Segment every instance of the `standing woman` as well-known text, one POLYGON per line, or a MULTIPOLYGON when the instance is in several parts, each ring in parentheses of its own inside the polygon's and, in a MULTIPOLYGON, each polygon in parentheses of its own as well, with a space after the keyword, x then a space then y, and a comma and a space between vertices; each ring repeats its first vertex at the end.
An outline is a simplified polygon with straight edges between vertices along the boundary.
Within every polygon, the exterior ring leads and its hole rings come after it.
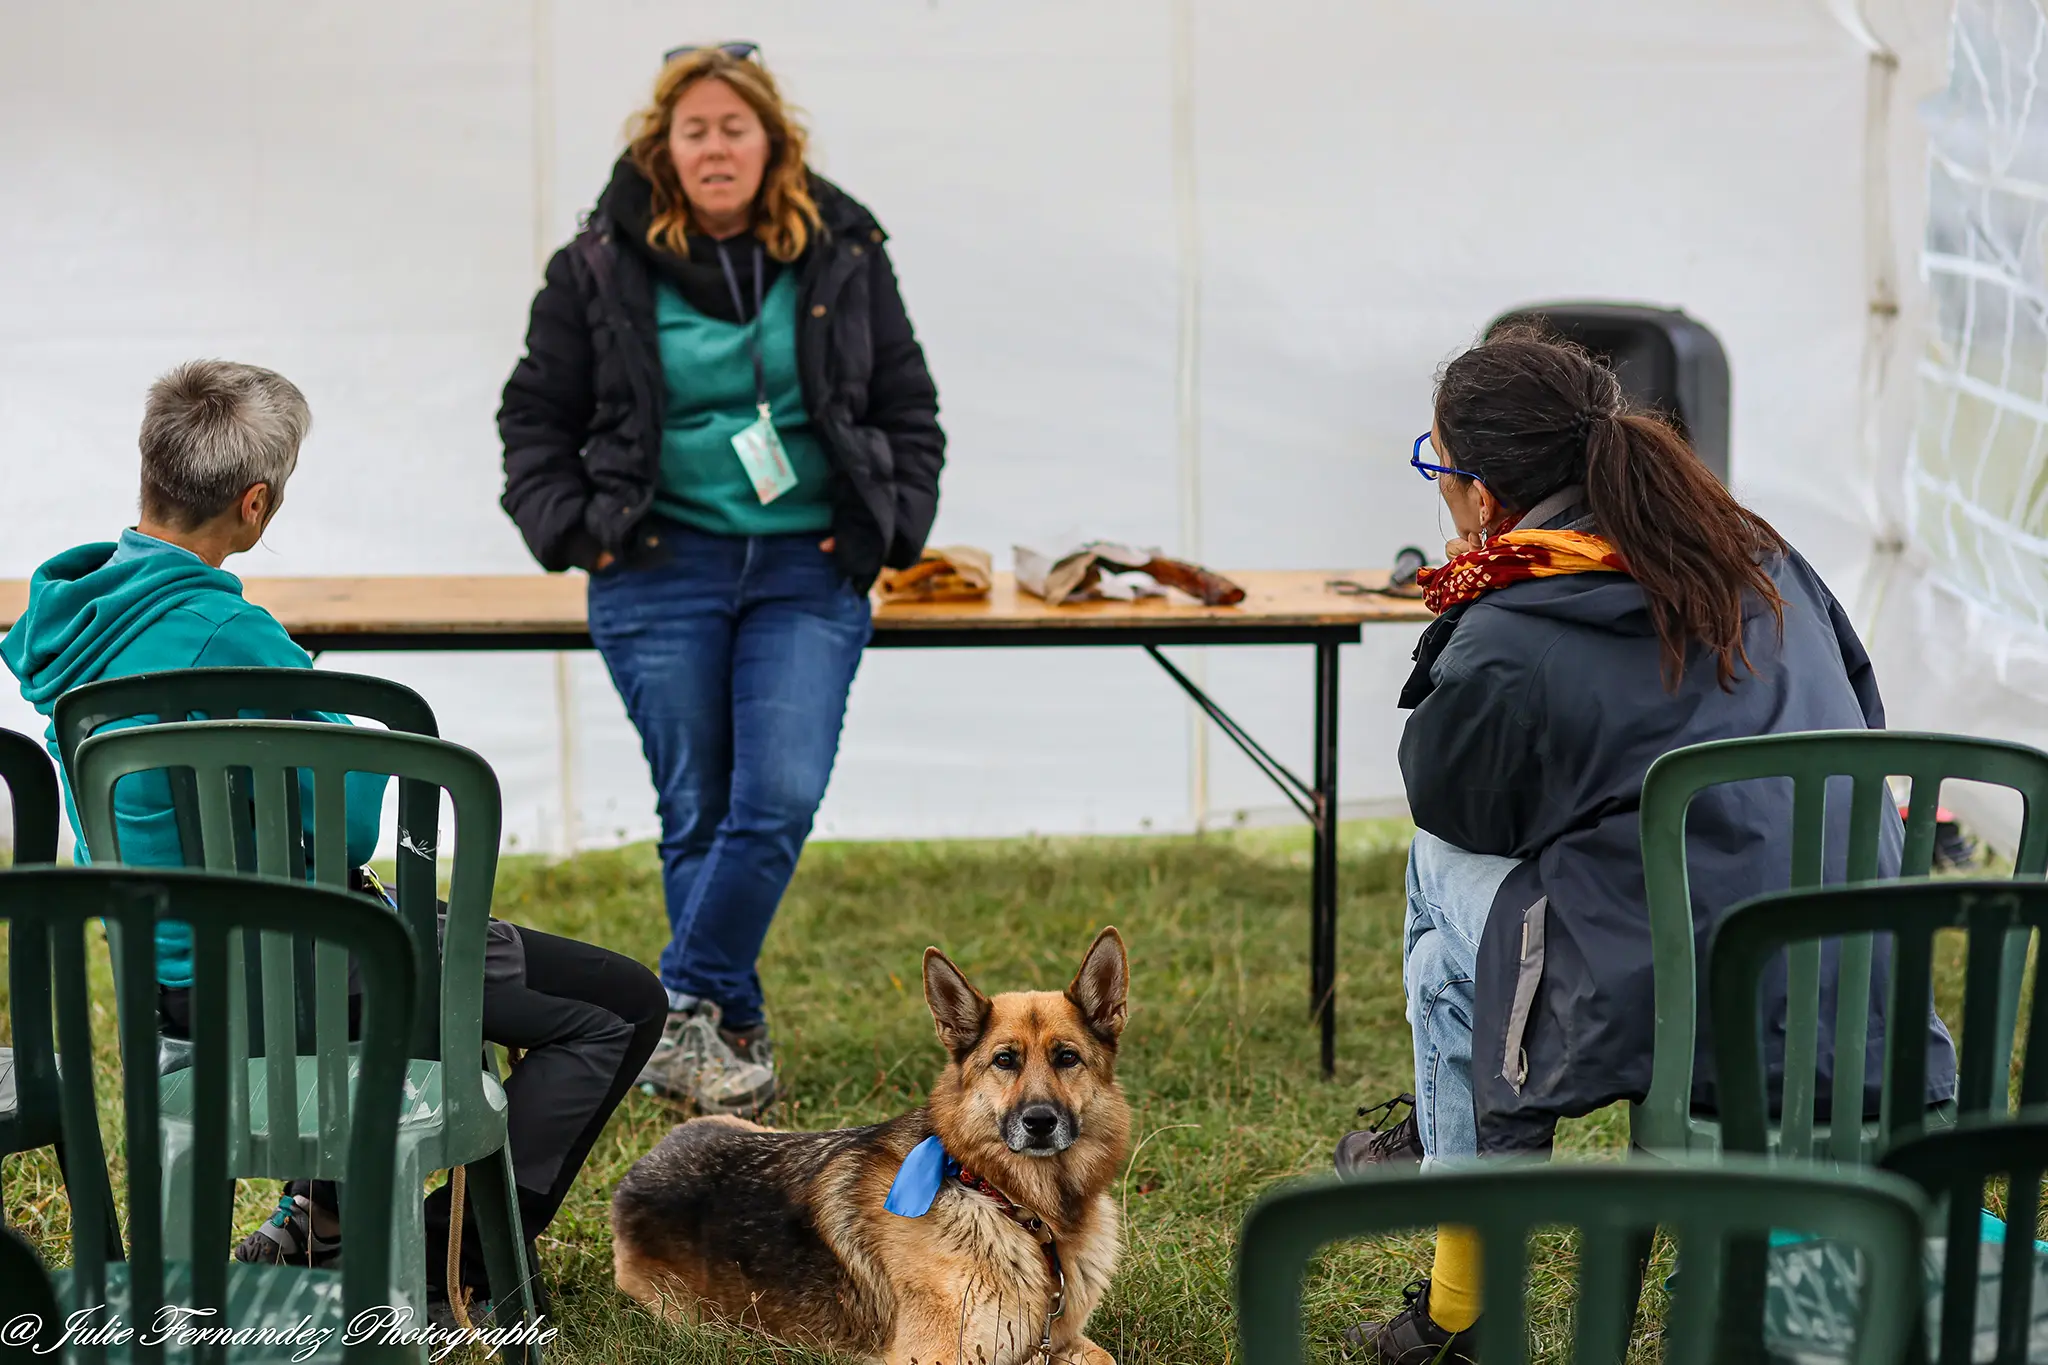
POLYGON ((754 1114, 772 1102, 777 1090, 756 959, 829 781, 850 686, 871 629, 867 592, 882 567, 914 564, 934 520, 944 448, 935 391, 872 214, 805 164, 806 133, 750 43, 672 51, 584 230, 552 258, 498 416, 507 478, 502 502, 544 569, 589 571, 589 627, 642 742, 657 792, 669 941, 659 965, 671 1008, 663 1041, 641 1075, 642 1087, 713 1113, 754 1114))

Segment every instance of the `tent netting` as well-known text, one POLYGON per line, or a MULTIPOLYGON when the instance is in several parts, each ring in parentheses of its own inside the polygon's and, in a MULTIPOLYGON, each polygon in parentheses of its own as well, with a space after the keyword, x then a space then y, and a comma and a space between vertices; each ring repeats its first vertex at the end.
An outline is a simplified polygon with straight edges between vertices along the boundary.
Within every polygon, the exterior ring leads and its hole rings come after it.
POLYGON ((1927 343, 1919 367, 1919 416, 1906 459, 1907 538, 1926 555, 1930 571, 1968 598, 2035 629, 2048 629, 2048 93, 2048 16, 2035 0, 1961 0, 1953 23, 1949 88, 1928 101, 1928 218, 1922 262, 1930 303, 1927 343))

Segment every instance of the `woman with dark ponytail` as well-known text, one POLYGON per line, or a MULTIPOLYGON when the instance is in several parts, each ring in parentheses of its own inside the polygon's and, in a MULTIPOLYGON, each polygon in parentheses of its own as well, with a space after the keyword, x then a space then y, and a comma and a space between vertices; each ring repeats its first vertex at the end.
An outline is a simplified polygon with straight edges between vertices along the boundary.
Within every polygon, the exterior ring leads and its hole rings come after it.
MULTIPOLYGON (((1503 330, 1447 363, 1438 380, 1432 423, 1410 460, 1437 487, 1457 529, 1444 566, 1425 573, 1425 599, 1439 617, 1424 634, 1399 705, 1411 711, 1399 753, 1417 833, 1409 861, 1404 977, 1415 1047, 1415 1087, 1402 1122, 1348 1135, 1337 1149, 1338 1169, 1548 1151, 1557 1122, 1648 1091, 1655 1003, 1638 826, 1641 782, 1658 756, 1695 743, 1768 733, 1884 727, 1872 666, 1843 610, 1814 571, 1773 528, 1724 489, 1667 421, 1628 405, 1614 373, 1581 349, 1526 330, 1503 330)), ((1692 803, 1686 834, 1696 932, 1743 899, 1790 884, 1790 784, 1754 782, 1710 788, 1692 803)), ((1469 1231, 1443 1229, 1432 1276, 1409 1287, 1404 1308, 1351 1334, 1375 1361, 1468 1360, 1479 1307, 1479 1249, 1469 1231)), ((1851 1103, 1876 1115, 1888 954, 1878 947, 1868 1040, 1871 1065, 1851 1103)), ((1954 1095, 1954 1049, 1937 1019, 1927 1023, 1929 1104, 1954 1095)), ((1702 1026, 1693 1105, 1713 1110, 1713 1067, 1702 1026)), ((1847 803, 1830 803, 1830 879, 1841 877, 1847 803)), ((1832 1058, 1833 958, 1823 971, 1821 1058, 1832 1058)), ((1903 832, 1890 813, 1879 866, 1895 875, 1903 832)), ((1834 1081, 1823 1073, 1816 1115, 1826 1121, 1834 1081)), ((1775 1096, 1782 1052, 1766 1055, 1775 1096)))

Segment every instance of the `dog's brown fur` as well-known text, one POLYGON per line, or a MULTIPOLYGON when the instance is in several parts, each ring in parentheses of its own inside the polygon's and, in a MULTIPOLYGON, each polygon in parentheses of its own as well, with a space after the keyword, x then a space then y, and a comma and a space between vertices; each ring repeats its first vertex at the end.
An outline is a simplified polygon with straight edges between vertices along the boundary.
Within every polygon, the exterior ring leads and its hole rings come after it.
POLYGON ((622 1291, 663 1315, 738 1321, 784 1339, 850 1350, 893 1365, 1025 1365, 1034 1360, 1054 1286, 1038 1241, 988 1197, 949 1179, 924 1217, 900 1218, 882 1207, 909 1149, 936 1132, 951 1156, 1045 1221, 1056 1237, 1066 1283, 1066 1308, 1050 1330, 1054 1360, 1072 1365, 1116 1365, 1084 1332, 1108 1285, 1121 1247, 1117 1208, 1108 1193, 1128 1149, 1130 1117, 1113 1071, 1129 993, 1123 941, 1113 928, 1102 931, 1067 990, 982 996, 936 947, 924 956, 925 993, 950 1060, 923 1109, 871 1128, 784 1134, 733 1119, 703 1118, 678 1126, 628 1173, 613 1201, 615 1279, 622 1291), (1052 1144, 1070 1139, 1056 1154, 1025 1155, 1017 1147, 1052 1144), (1050 1114, 1064 1115, 1049 1136, 1028 1131, 1050 1114))

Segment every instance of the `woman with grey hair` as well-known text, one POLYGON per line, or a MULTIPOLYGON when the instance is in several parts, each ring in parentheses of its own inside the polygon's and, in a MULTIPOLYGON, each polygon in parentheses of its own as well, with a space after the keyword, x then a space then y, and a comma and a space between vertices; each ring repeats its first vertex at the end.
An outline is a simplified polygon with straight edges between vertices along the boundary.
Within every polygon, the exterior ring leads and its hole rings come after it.
MULTIPOLYGON (((218 666, 309 668, 312 661, 268 612, 243 598, 241 581, 221 567, 225 558, 256 546, 277 514, 311 418, 298 388, 271 370, 216 360, 181 364, 151 387, 141 434, 141 517, 117 542, 81 545, 56 556, 34 572, 27 610, 0 642, 0 657, 20 681, 23 696, 47 717, 62 693, 90 681, 160 670, 218 666)), ((660 1039, 668 997, 647 967, 606 949, 494 921, 493 936, 511 969, 483 984, 483 1037, 527 1054, 505 1085, 509 1136, 523 1229, 531 1239, 550 1223, 598 1134, 660 1039)), ((242 1261, 329 1265, 341 1254, 337 1199, 329 1181, 290 1183, 275 1214, 234 1248, 242 1261)), ((122 861, 133 866, 184 865, 166 773, 129 777, 116 791, 116 817, 122 861)), ((160 1022, 169 1037, 190 1036, 190 929, 165 923, 156 937, 160 1022)), ((347 776, 347 846, 351 869, 369 861, 377 848, 387 777, 353 772, 347 776)), ((462 1285, 488 1296, 482 1253, 473 1220, 464 1230, 462 1285)), ((430 1252, 447 1245, 450 1191, 444 1186, 426 1201, 430 1252)), ((430 1289, 444 1295, 445 1255, 429 1254, 430 1289)), ((347 725, 346 717, 321 713, 309 718, 347 725)), ((90 857, 73 815, 81 862, 90 857)))

